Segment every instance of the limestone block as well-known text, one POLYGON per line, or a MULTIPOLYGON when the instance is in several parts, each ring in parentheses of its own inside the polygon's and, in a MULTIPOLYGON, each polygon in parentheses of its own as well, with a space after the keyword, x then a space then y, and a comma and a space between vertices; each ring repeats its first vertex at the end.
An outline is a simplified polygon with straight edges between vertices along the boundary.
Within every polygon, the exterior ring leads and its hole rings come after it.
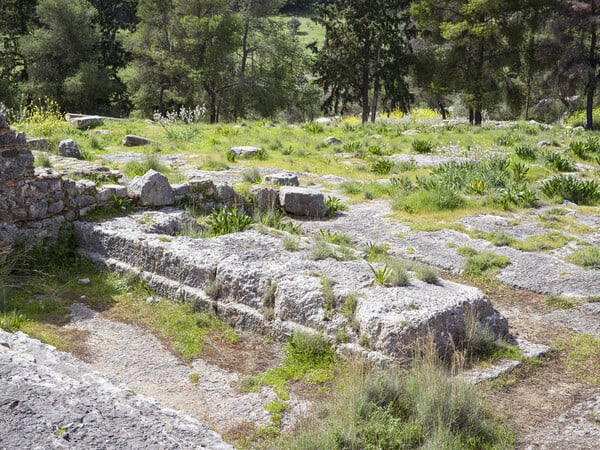
POLYGON ((285 211, 291 214, 308 217, 317 218, 325 217, 327 210, 324 197, 321 192, 311 189, 285 186, 280 189, 279 198, 281 205, 285 211))
POLYGON ((153 141, 150 139, 143 137, 135 135, 126 135, 123 140, 122 144, 125 146, 141 146, 150 144, 155 141, 153 141))
POLYGON ((59 144, 58 156, 69 157, 79 159, 81 158, 81 155, 77 145, 72 139, 62 140, 59 144))
POLYGON ((102 125, 103 123, 103 118, 99 116, 83 116, 81 117, 77 117, 70 119, 70 124, 74 127, 78 129, 86 129, 102 125))
POLYGON ((299 183, 297 175, 287 172, 281 172, 264 176, 264 182, 271 183, 276 185, 293 186, 299 186, 299 183))
POLYGON ((172 205, 175 200, 175 194, 166 177, 157 171, 150 169, 147 173, 140 177, 135 177, 129 185, 129 192, 131 197, 136 199, 140 204, 150 206, 161 206, 172 205))

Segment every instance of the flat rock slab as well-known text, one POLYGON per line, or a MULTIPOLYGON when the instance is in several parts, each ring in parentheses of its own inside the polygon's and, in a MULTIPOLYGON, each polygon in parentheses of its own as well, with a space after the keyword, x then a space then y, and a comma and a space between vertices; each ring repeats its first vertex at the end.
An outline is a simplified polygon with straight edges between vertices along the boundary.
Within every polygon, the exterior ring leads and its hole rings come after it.
POLYGON ((471 159, 457 156, 433 155, 409 154, 395 154, 388 157, 395 162, 410 162, 415 164, 420 167, 424 167, 437 166, 453 162, 464 162, 471 161, 471 159))
POLYGON ((299 186, 298 176, 295 174, 287 172, 278 172, 280 173, 269 174, 264 176, 264 182, 271 183, 275 185, 288 186, 299 186))
POLYGON ((135 135, 126 135, 122 141, 122 145, 127 146, 142 146, 150 144, 154 142, 153 140, 143 137, 135 135))
POLYGON ((376 201, 351 206, 333 221, 314 221, 303 223, 303 229, 317 231, 321 229, 344 232, 356 241, 365 244, 369 242, 382 242, 390 245, 390 253, 404 258, 417 260, 454 273, 459 273, 466 258, 458 253, 458 249, 463 246, 471 247, 480 252, 490 252, 507 256, 510 260, 510 264, 499 271, 496 279, 514 287, 546 295, 553 294, 579 298, 587 298, 600 295, 600 270, 588 270, 568 262, 554 255, 532 252, 524 252, 508 247, 498 247, 486 240, 473 238, 464 233, 449 229, 432 232, 412 232, 409 227, 386 216, 392 211, 386 202, 376 201))
POLYGON ((258 147, 248 146, 240 146, 236 147, 232 147, 229 151, 234 154, 241 157, 248 158, 256 156, 262 149, 258 147))
POLYGON ((528 435, 521 439, 522 443, 517 448, 527 450, 558 449, 581 450, 597 450, 600 439, 600 390, 588 400, 580 403, 558 417, 549 421, 534 433, 528 435))
POLYGON ((161 405, 180 411, 221 430, 231 429, 249 421, 259 428, 270 424, 270 413, 264 409, 266 405, 277 397, 271 388, 262 388, 259 392, 240 393, 233 387, 241 381, 239 376, 197 359, 185 364, 153 334, 143 330, 136 326, 110 320, 82 304, 72 304, 71 322, 67 327, 86 332, 86 347, 91 356, 91 363, 108 375, 124 383, 138 393, 156 399, 161 405), (193 373, 198 377, 197 382, 192 383, 189 378, 193 373))
POLYGON ((101 126, 103 123, 103 118, 99 116, 83 116, 79 117, 75 117, 70 119, 69 121, 72 126, 78 129, 85 129, 97 126, 101 126))
POLYGON ((230 234, 214 238, 196 239, 180 236, 165 239, 164 235, 148 233, 143 223, 139 223, 136 214, 99 223, 76 222, 77 239, 81 252, 91 260, 117 271, 137 273, 152 289, 167 297, 192 302, 217 310, 221 316, 237 326, 282 339, 297 328, 321 331, 333 338, 340 330, 346 330, 351 341, 359 342, 359 335, 351 328, 351 321, 340 313, 345 297, 352 293, 360 293, 355 318, 362 334, 369 340, 372 349, 392 358, 405 353, 416 338, 423 338, 433 328, 439 346, 447 345, 450 336, 457 340, 464 329, 464 316, 469 313, 488 325, 500 336, 508 332, 506 320, 495 311, 489 301, 478 289, 444 281, 436 285, 429 285, 415 279, 408 286, 388 288, 373 286, 371 269, 365 260, 337 261, 331 258, 317 261, 311 259, 311 242, 303 239, 301 252, 285 251, 281 237, 261 234, 254 231, 230 234), (336 300, 331 307, 324 305, 321 276, 333 279, 336 300), (215 280, 220 288, 217 300, 208 297, 204 290, 215 280), (277 288, 268 295, 273 285, 277 288))
POLYGON ((581 333, 590 334, 600 338, 600 302, 586 303, 572 309, 562 310, 555 311, 546 315, 542 316, 541 320, 545 323, 556 326, 557 325, 565 327, 581 333))
POLYGON ((20 333, 11 334, 0 330, 0 438, 3 448, 34 448, 79 449, 106 448, 108 442, 109 448, 220 449, 232 449, 218 435, 196 420, 187 415, 163 408, 149 398, 133 394, 127 386, 112 381, 86 364, 69 355, 20 333))

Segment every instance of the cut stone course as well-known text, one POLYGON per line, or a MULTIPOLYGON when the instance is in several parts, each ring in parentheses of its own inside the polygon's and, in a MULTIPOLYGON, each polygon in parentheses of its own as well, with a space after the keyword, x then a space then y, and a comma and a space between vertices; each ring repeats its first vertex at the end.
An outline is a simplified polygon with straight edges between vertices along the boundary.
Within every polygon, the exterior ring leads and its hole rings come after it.
POLYGON ((167 242, 159 235, 150 233, 141 215, 135 214, 130 217, 117 218, 100 223, 76 222, 77 241, 82 254, 97 264, 122 273, 135 272, 149 287, 165 297, 191 302, 214 311, 235 326, 283 339, 297 328, 323 332, 332 338, 341 329, 346 330, 353 342, 358 342, 359 336, 351 329, 348 319, 336 311, 330 317, 323 304, 321 274, 335 281, 336 306, 340 307, 346 295, 355 292, 364 295, 359 299, 355 318, 362 334, 368 338, 372 349, 387 359, 405 355, 415 339, 434 333, 436 342, 440 348, 450 345, 451 336, 457 343, 464 329, 465 315, 472 315, 485 324, 499 337, 508 333, 506 320, 495 311, 487 298, 478 289, 444 281, 432 286, 416 280, 405 287, 385 288, 372 286, 372 271, 364 260, 339 262, 332 259, 314 261, 309 258, 309 249, 298 252, 289 252, 283 249, 281 238, 250 231, 203 239, 174 236, 167 242), (276 287, 272 314, 264 314, 266 292, 274 282, 276 287), (214 280, 220 285, 219 297, 214 300, 203 291, 214 280))

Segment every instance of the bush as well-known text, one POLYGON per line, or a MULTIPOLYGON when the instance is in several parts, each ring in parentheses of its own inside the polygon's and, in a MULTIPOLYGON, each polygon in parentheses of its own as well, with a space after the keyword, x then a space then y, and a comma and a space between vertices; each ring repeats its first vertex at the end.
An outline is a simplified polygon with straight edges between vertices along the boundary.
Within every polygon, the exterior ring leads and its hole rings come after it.
POLYGON ((372 164, 370 170, 375 173, 381 175, 385 175, 389 174, 392 170, 394 166, 393 162, 385 158, 380 158, 372 164))
POLYGON ((536 159, 536 155, 535 151, 532 147, 528 146, 520 146, 515 148, 515 154, 520 158, 524 160, 533 161, 536 159))
POLYGON ((600 200, 600 187, 595 180, 580 180, 572 176, 559 175, 548 180, 542 183, 542 192, 550 198, 558 197, 579 204, 594 204, 600 200))
POLYGON ((252 218, 243 212, 236 209, 230 209, 227 207, 222 207, 220 210, 212 212, 207 221, 207 225, 211 227, 212 231, 215 236, 243 231, 251 225, 253 221, 252 218))
POLYGON ((259 172, 256 168, 252 168, 247 170, 243 172, 243 181, 252 184, 257 184, 261 182, 262 181, 262 177, 259 172))
POLYGON ((416 153, 423 154, 429 154, 433 153, 433 144, 429 141, 428 141, 416 139, 412 142, 412 148, 416 153))

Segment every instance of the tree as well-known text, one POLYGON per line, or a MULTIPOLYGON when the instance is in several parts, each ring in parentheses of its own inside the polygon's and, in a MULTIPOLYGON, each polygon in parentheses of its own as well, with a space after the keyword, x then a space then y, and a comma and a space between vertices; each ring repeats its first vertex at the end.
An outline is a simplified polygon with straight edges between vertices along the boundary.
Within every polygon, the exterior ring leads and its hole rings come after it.
POLYGON ((561 50, 556 53, 558 63, 557 70, 560 86, 568 93, 573 93, 577 87, 583 86, 586 97, 586 129, 593 129, 593 105, 599 77, 599 48, 600 0, 569 0, 561 3, 561 14, 557 15, 555 26, 557 30, 555 35, 556 47, 561 50))
POLYGON ((18 84, 25 81, 27 77, 25 63, 18 44, 20 38, 28 33, 31 28, 35 25, 35 10, 36 0, 3 0, 0 4, 0 91, 2 94, 0 98, 0 102, 15 106, 18 90, 17 88, 18 84))
POLYGON ((410 38, 414 35, 414 29, 407 13, 408 0, 336 0, 327 5, 319 5, 315 8, 319 16, 315 21, 325 27, 326 32, 325 41, 321 49, 311 46, 318 53, 314 69, 317 76, 317 81, 323 88, 326 98, 324 105, 325 110, 343 111, 348 104, 354 102, 359 103, 362 109, 362 123, 375 120, 379 101, 381 96, 387 109, 398 108, 407 111, 411 98, 406 79, 411 62, 410 38))
POLYGON ((508 70, 519 56, 518 50, 524 37, 524 32, 519 28, 523 26, 523 12, 535 10, 545 3, 540 0, 420 0, 411 4, 411 13, 417 23, 421 39, 428 41, 437 46, 439 50, 434 52, 431 67, 444 69, 443 76, 434 77, 441 82, 444 89, 460 91, 469 110, 470 122, 480 126, 482 120, 482 109, 495 105, 502 97, 502 87, 512 87, 511 79, 514 75, 508 70))
POLYGON ((106 68, 100 64, 100 34, 94 23, 95 11, 92 5, 85 0, 41 0, 36 8, 36 12, 42 27, 35 30, 31 35, 21 38, 19 42, 27 67, 28 80, 24 86, 26 92, 33 97, 51 97, 67 108, 89 112, 97 112, 110 107, 110 95, 115 86, 111 81, 106 68))

